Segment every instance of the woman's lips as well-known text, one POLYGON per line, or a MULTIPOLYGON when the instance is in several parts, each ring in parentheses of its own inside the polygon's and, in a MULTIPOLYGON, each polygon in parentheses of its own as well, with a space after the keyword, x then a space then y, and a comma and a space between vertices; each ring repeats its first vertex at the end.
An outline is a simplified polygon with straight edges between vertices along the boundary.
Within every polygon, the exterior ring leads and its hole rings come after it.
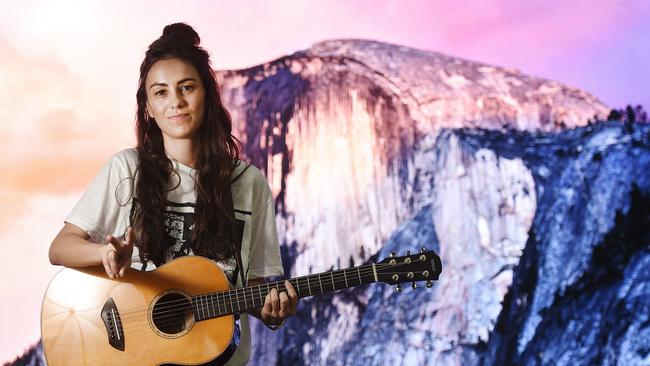
POLYGON ((169 119, 177 121, 179 120, 183 120, 188 117, 189 117, 189 113, 185 113, 187 114, 180 114, 172 116, 169 117, 169 119))

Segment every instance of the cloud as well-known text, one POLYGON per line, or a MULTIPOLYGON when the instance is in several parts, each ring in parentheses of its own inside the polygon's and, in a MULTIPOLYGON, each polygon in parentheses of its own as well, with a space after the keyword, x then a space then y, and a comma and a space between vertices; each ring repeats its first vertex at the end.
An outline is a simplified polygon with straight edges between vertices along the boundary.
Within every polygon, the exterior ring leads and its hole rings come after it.
POLYGON ((131 132, 129 120, 123 118, 124 113, 132 108, 125 107, 117 111, 106 107, 106 95, 111 95, 110 89, 102 85, 97 85, 80 75, 70 72, 68 68, 53 57, 27 57, 22 55, 5 42, 0 41, 0 51, 3 56, 0 60, 0 76, 3 86, 0 90, 0 134, 2 141, 0 152, 5 158, 0 161, 0 168, 4 172, 0 178, 0 187, 5 191, 65 191, 77 189, 88 181, 101 162, 121 144, 128 142, 125 132, 131 132))

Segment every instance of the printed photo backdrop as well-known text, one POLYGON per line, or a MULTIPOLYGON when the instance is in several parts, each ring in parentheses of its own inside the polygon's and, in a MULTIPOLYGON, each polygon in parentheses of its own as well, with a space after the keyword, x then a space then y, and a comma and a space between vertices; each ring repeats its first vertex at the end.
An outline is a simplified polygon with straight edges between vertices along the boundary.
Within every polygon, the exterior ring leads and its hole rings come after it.
MULTIPOLYGON (((373 285, 302 301, 299 314, 275 334, 256 326, 255 364, 409 364, 533 362, 575 364, 643 362, 647 341, 647 262, 648 147, 647 115, 638 105, 649 105, 650 53, 643 45, 650 33, 650 6, 641 1, 516 2, 512 1, 471 2, 470 6, 449 1, 400 4, 389 2, 208 2, 29 2, 5 4, 0 20, 0 126, 3 138, 0 182, 5 209, 0 216, 5 262, 0 270, 4 331, 0 344, 0 361, 11 362, 38 343, 40 302, 45 287, 58 268, 50 265, 46 252, 63 219, 104 161, 112 154, 134 144, 133 124, 138 67, 145 49, 166 24, 183 20, 197 29, 219 75, 222 95, 231 113, 248 160, 265 172, 276 198, 277 219, 287 275, 295 276, 370 262, 425 247, 436 250, 443 259, 443 276, 431 289, 406 287, 398 294, 388 285, 373 285)), ((27 353, 22 360, 36 364, 37 353, 27 353)))

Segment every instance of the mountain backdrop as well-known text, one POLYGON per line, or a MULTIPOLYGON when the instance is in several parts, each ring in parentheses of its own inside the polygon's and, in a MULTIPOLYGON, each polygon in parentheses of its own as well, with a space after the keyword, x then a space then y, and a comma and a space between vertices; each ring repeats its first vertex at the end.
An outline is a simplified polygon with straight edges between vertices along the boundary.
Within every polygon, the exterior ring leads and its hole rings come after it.
MULTIPOLYGON (((472 365, 635 365, 650 364, 650 124, 604 122, 610 109, 584 91, 512 70, 404 47, 366 40, 336 40, 315 44, 312 48, 248 69, 218 72, 222 97, 232 116, 247 159, 265 172, 274 194, 286 275, 295 276, 361 264, 425 247, 441 254, 444 272, 433 287, 405 288, 399 293, 386 285, 376 284, 300 301, 299 312, 275 333, 256 323, 252 364, 261 365, 472 365)), ((42 365, 39 346, 13 364, 42 365)))

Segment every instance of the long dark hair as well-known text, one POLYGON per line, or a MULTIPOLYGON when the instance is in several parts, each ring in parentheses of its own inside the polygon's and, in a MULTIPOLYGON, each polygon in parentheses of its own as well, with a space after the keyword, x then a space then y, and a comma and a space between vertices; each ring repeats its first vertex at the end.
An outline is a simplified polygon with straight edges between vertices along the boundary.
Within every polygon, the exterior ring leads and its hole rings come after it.
POLYGON ((162 36, 151 44, 140 67, 139 85, 136 96, 137 100, 136 130, 139 165, 136 181, 134 204, 131 216, 141 260, 151 260, 158 266, 166 261, 167 237, 163 223, 166 203, 166 193, 175 187, 169 187, 170 177, 176 173, 164 149, 162 133, 155 121, 146 111, 147 94, 145 82, 150 68, 159 60, 176 58, 189 63, 197 70, 205 90, 204 119, 197 132, 198 153, 196 163, 195 189, 196 195, 192 248, 194 253, 214 259, 233 258, 234 250, 231 239, 234 216, 230 186, 232 174, 240 154, 240 143, 232 134, 232 121, 220 98, 215 75, 211 67, 208 53, 200 45, 200 38, 193 28, 183 22, 165 26, 162 36))

